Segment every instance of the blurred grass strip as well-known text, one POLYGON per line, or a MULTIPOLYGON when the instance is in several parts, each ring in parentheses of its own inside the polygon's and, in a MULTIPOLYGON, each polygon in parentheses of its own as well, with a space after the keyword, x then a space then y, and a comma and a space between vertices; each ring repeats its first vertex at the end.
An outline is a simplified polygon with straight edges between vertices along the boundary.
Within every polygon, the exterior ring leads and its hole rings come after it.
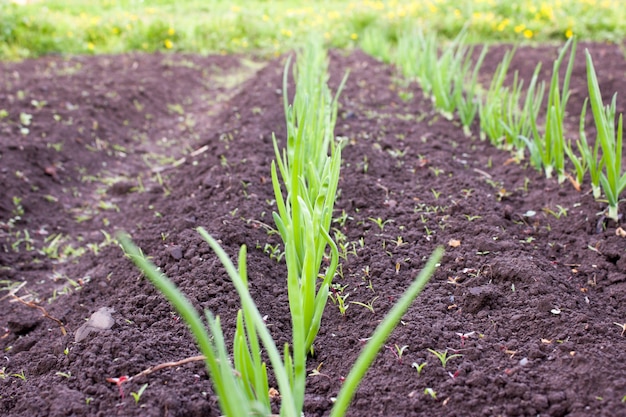
POLYGON ((461 3, 456 0, 318 1, 290 0, 286 1, 152 0, 31 0, 19 5, 12 0, 0 0, 0 59, 18 59, 58 53, 68 54, 115 53, 131 51, 181 51, 207 53, 253 52, 265 55, 278 55, 301 43, 312 32, 321 32, 329 46, 343 48, 356 46, 374 33, 393 42, 397 39, 397 34, 407 27, 425 26, 445 37, 453 37, 467 22, 469 39, 474 42, 563 40, 576 34, 579 39, 616 41, 626 37, 626 8, 622 7, 621 0, 528 0, 521 2, 506 0, 470 0, 461 3))

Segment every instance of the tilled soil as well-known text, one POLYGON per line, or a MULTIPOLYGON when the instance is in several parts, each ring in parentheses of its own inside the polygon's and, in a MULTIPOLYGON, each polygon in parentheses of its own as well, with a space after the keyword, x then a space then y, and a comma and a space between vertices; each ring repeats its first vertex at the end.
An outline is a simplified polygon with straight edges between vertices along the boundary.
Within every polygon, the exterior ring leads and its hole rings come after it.
MULTIPOLYGON (((197 308, 219 313, 228 338, 233 335, 238 298, 221 265, 194 229, 203 225, 233 255, 246 244, 251 291, 278 345, 290 340, 290 323, 280 238, 268 232, 275 206, 270 177, 273 131, 281 141, 285 134, 281 92, 284 58, 263 64, 238 57, 171 55, 124 55, 99 57, 51 58, 0 65, 0 253, 1 307, 0 412, 6 416, 220 416, 217 402, 201 361, 162 369, 122 385, 123 394, 107 379, 136 374, 148 368, 199 354, 188 331, 164 298, 134 268, 111 239, 117 229, 128 231, 148 256, 172 278, 197 308), (100 307, 114 308, 114 326, 75 343, 76 330, 100 307), (17 302, 7 290, 25 282, 15 294, 32 305, 17 302), (148 383, 138 403, 129 395, 148 383), (35 304, 64 325, 45 318, 35 304)), ((349 416, 613 416, 626 414, 626 352, 625 348, 626 240, 615 233, 618 225, 603 218, 604 203, 593 200, 587 182, 578 193, 569 182, 558 184, 478 139, 476 125, 473 138, 465 137, 458 123, 439 116, 417 86, 403 84, 393 69, 358 51, 331 53, 331 86, 336 87, 347 69, 351 74, 341 98, 336 135, 346 138, 333 233, 343 246, 340 274, 335 279, 350 300, 372 306, 350 304, 344 316, 330 300, 308 369, 320 371, 307 379, 305 416, 326 415, 364 341, 420 270, 435 247, 443 245, 447 251, 438 270, 382 349, 356 394, 349 416), (445 367, 428 349, 456 354, 445 367)), ((592 52, 605 98, 618 91, 618 110, 624 111, 624 56, 617 45, 580 44, 572 82, 568 125, 574 127, 587 94, 583 51, 586 46, 592 52)), ((553 46, 519 48, 512 66, 528 81, 537 62, 543 61, 545 78, 558 50, 553 46)), ((493 47, 483 67, 488 80, 507 46, 493 47)))

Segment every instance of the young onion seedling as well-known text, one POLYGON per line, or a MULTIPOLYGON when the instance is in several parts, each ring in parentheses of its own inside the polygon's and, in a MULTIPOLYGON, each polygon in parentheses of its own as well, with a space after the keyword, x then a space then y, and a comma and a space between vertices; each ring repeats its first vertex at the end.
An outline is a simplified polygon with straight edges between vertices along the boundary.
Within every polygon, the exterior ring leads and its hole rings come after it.
MULTIPOLYGON (((203 355, 223 414, 228 417, 237 417, 254 415, 269 416, 271 412, 266 365, 261 359, 261 343, 270 361, 282 400, 280 410, 281 417, 301 417, 303 405, 303 389, 308 373, 297 373, 294 367, 295 361, 285 345, 283 360, 259 312, 247 289, 246 247, 242 247, 239 253, 239 268, 237 269, 221 246, 201 227, 198 231, 207 242, 223 264, 239 295, 242 307, 238 315, 233 351, 234 365, 230 362, 219 319, 206 310, 208 332, 195 308, 173 283, 152 264, 131 241, 127 235, 120 234, 118 238, 126 254, 152 283, 170 302, 188 325, 203 355)), ((424 268, 379 325, 362 351, 344 382, 331 412, 330 417, 344 416, 358 386, 383 345, 413 301, 420 293, 434 272, 443 254, 443 249, 439 247, 433 253, 424 268)), ((294 354, 306 355, 302 349, 299 353, 294 350, 294 354)), ((24 373, 13 375, 25 379, 24 373)))
POLYGON ((564 130, 563 126, 566 106, 570 95, 569 84, 573 67, 576 50, 576 42, 574 36, 565 43, 553 65, 552 77, 548 92, 548 97, 546 109, 546 120, 544 130, 540 132, 536 116, 531 118, 533 137, 532 141, 526 137, 522 138, 527 144, 531 157, 531 162, 538 171, 543 166, 546 177, 551 179, 553 172, 557 174, 559 183, 563 182, 566 178, 564 166, 565 147, 564 130), (570 50, 569 60, 562 86, 560 86, 559 71, 567 50, 570 50))
POLYGON ((618 118, 617 129, 615 128, 616 102, 616 95, 614 95, 610 105, 604 106, 591 54, 586 50, 586 60, 589 95, 594 120, 597 131, 597 138, 602 150, 602 162, 605 168, 600 177, 600 183, 608 201, 608 217, 618 222, 618 210, 619 196, 626 187, 626 173, 622 172, 622 150, 623 123, 621 113, 618 118))

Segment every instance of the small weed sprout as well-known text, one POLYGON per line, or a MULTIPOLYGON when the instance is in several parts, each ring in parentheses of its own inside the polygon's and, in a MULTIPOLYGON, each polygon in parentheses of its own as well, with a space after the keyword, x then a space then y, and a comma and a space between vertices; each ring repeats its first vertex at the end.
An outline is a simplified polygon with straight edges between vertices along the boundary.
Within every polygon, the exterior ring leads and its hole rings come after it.
POLYGON ((135 404, 138 404, 144 392, 148 386, 149 384, 147 383, 145 384, 143 384, 137 392, 132 392, 130 393, 133 398, 135 402, 135 404))
POLYGON ((396 344, 395 344, 392 346, 388 345, 384 346, 392 352, 392 353, 396 358, 399 363, 401 363, 404 352, 410 347, 406 345, 400 346, 396 344))
POLYGON ((345 210, 342 210, 342 214, 336 218, 333 219, 333 223, 337 223, 340 227, 345 227, 347 220, 354 220, 354 218, 348 215, 345 210))
POLYGON ((381 232, 384 231, 384 227, 389 223, 391 223, 394 221, 391 219, 387 220, 383 220, 383 219, 379 217, 377 218, 371 218, 371 217, 367 219, 371 221, 375 224, 380 228, 381 232))
POLYGON ((333 283, 331 287, 331 291, 329 297, 333 303, 333 304, 337 305, 341 315, 344 317, 349 306, 346 301, 350 294, 348 293, 343 293, 347 285, 343 286, 337 283, 333 283))
POLYGON ((352 301, 349 303, 359 305, 366 308, 372 313, 373 313, 374 315, 375 311, 373 307, 374 302, 380 297, 377 296, 373 298, 373 299, 366 303, 356 301, 352 301))
POLYGON ((463 215, 468 221, 469 222, 474 222, 472 221, 480 219, 483 217, 479 215, 471 215, 465 214, 463 215))
POLYGON ((25 375, 25 373, 23 369, 20 373, 15 373, 10 375, 12 376, 21 379, 22 381, 26 381, 27 379, 25 375))
POLYGON ((546 207, 542 209, 546 214, 549 214, 553 216, 558 219, 562 217, 566 217, 568 212, 568 209, 563 207, 559 205, 556 205, 557 211, 555 211, 547 207, 546 207))
POLYGON ((434 400, 438 399, 437 398, 437 392, 431 388, 430 387, 426 387, 424 391, 424 394, 427 395, 434 400))
POLYGON ((424 362, 420 364, 416 363, 418 362, 413 362, 411 366, 416 369, 416 370, 419 376, 427 365, 427 362, 424 362))
POLYGON ((445 369, 449 360, 453 359, 454 358, 461 357, 464 355, 458 354, 453 354, 448 356, 448 350, 443 351, 439 351, 432 349, 427 349, 427 350, 440 360, 441 363, 443 368, 445 369))

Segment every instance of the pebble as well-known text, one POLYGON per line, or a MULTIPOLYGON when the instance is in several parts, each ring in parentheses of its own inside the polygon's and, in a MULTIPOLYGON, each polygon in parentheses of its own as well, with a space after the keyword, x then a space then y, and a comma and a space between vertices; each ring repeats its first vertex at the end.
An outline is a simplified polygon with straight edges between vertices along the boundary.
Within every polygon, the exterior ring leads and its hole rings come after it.
POLYGON ((113 325, 115 321, 111 315, 115 310, 113 308, 103 307, 92 314, 88 321, 81 326, 75 333, 75 342, 80 342, 88 337, 93 332, 110 329, 113 325))

